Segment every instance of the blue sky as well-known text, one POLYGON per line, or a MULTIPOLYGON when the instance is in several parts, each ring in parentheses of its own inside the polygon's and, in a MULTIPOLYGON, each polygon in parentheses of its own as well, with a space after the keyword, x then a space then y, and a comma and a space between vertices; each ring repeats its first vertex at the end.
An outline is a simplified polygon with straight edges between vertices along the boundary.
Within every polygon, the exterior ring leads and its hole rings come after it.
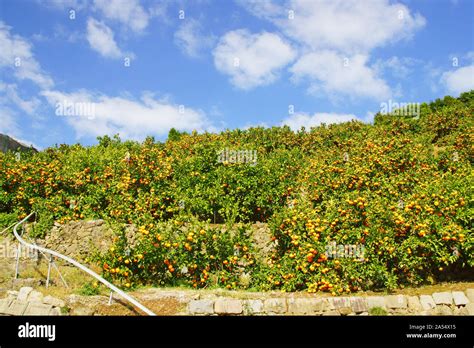
POLYGON ((333 122, 341 122, 356 118, 369 123, 384 102, 423 102, 447 95, 455 96, 474 87, 474 2, 469 0, 346 0, 342 1, 302 0, 206 0, 184 1, 158 0, 150 1, 128 0, 0 0, 0 132, 41 148, 63 143, 95 144, 98 135, 119 133, 123 139, 143 140, 148 134, 164 141, 170 128, 202 132, 254 126, 275 126, 286 124, 295 129, 333 122))

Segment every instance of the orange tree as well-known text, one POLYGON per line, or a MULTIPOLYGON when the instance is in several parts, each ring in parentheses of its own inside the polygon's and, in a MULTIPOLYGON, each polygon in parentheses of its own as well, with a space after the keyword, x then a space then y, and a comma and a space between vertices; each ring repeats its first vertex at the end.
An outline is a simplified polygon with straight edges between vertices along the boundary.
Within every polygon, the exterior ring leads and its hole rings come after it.
POLYGON ((135 245, 131 245, 124 230, 119 233, 115 244, 105 256, 100 259, 106 277, 117 281, 128 287, 143 284, 168 285, 188 285, 196 288, 207 287, 224 287, 228 289, 234 289, 238 287, 248 287, 258 268, 255 261, 252 243, 244 226, 231 230, 221 230, 217 228, 211 228, 208 224, 193 220, 186 222, 173 222, 143 225, 139 227, 139 235, 135 245))
POLYGON ((208 284, 212 273, 218 280, 210 283, 234 287, 248 283, 249 273, 254 288, 342 292, 419 283, 462 273, 472 276, 473 258, 473 209, 472 188, 474 91, 421 106, 419 120, 389 115, 376 115, 374 125, 355 122, 320 127, 294 132, 287 127, 259 128, 199 134, 171 133, 165 144, 148 137, 142 144, 103 136, 97 146, 65 145, 50 148, 35 154, 24 154, 18 159, 12 154, 0 154, 0 224, 6 225, 34 210, 38 213, 35 234, 45 234, 54 222, 101 218, 116 224, 134 224, 147 231, 138 245, 129 251, 122 236, 118 239, 114 252, 106 257, 108 275, 121 278, 127 271, 130 285, 158 281, 164 284, 179 282, 199 286, 208 284), (211 232, 205 221, 221 223, 268 221, 276 248, 270 262, 258 262, 229 269, 221 266, 235 257, 242 263, 239 255, 232 255, 236 245, 245 245, 247 258, 256 259, 248 235, 211 232), (255 166, 244 163, 218 163, 217 152, 224 149, 257 151, 257 162, 255 166), (364 260, 350 257, 329 258, 324 255, 329 244, 363 246, 364 260), (200 232, 193 227, 205 229, 206 234, 197 236, 200 242, 189 250, 187 229, 200 232), (126 252, 142 256, 129 267, 122 265, 126 252), (158 234, 173 247, 155 247, 153 237, 158 234), (170 267, 189 270, 179 274, 170 271, 170 267), (196 271, 190 269, 192 259, 198 260, 196 271), (207 250, 203 246, 217 244, 207 250))
MULTIPOLYGON (((463 271, 472 276, 474 241, 472 230, 472 189, 466 183, 472 181, 472 143, 466 141, 465 129, 472 134, 472 109, 447 107, 423 118, 420 125, 411 120, 388 119, 378 127, 365 127, 354 124, 361 131, 345 140, 343 136, 337 136, 337 146, 315 149, 300 177, 298 185, 301 189, 294 208, 284 209, 272 219, 271 226, 276 248, 265 274, 266 288, 279 288, 290 291, 304 289, 330 291, 336 294, 361 289, 389 288, 405 284, 417 284, 436 279, 446 279, 463 271), (344 247, 355 246, 363 250, 363 257, 328 257, 327 249, 332 243, 344 247), (446 119, 450 113, 459 118, 447 128, 440 119, 446 119), (442 154, 435 154, 441 141, 444 146, 442 154), (422 127, 426 128, 420 137, 415 137, 422 127)), ((330 127, 324 134, 318 133, 320 141, 327 141, 331 132, 341 134, 347 129, 346 125, 330 127)))

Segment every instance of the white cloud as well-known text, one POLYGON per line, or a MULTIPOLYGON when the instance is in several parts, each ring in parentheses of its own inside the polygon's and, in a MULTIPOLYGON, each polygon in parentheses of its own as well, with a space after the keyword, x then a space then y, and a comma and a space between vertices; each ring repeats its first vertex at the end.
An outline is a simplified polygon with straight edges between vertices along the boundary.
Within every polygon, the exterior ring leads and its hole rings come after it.
POLYGON ((58 40, 63 40, 70 43, 74 43, 85 38, 84 32, 77 31, 73 31, 67 30, 65 26, 60 24, 56 24, 53 29, 54 31, 53 35, 45 35, 42 33, 35 33, 30 36, 30 40, 37 42, 52 42, 58 40))
POLYGON ((61 10, 70 10, 68 9, 77 10, 75 11, 84 9, 87 5, 88 0, 49 0, 45 1, 41 0, 37 0, 38 3, 47 7, 56 9, 61 10))
POLYGON ((284 6, 278 6, 276 2, 266 1, 262 3, 254 0, 249 1, 241 1, 246 8, 256 15, 271 21, 290 37, 311 49, 334 49, 349 53, 366 52, 376 47, 410 37, 415 31, 425 25, 425 20, 420 14, 412 14, 405 5, 392 3, 388 0, 373 0, 369 1, 351 0, 288 0, 284 6), (288 10, 293 10, 294 18, 290 20, 288 10))
POLYGON ((284 15, 285 8, 279 4, 274 2, 273 0, 237 0, 237 2, 255 16, 267 19, 273 19, 278 18, 278 16, 284 15))
POLYGON ((64 40, 70 43, 74 43, 84 39, 86 37, 86 33, 83 32, 78 30, 76 31, 71 30, 71 28, 63 25, 61 24, 57 24, 55 25, 54 26, 54 32, 53 37, 49 37, 49 40, 64 40))
POLYGON ((405 78, 410 75, 413 71, 413 67, 417 64, 423 63, 422 61, 414 58, 406 57, 400 57, 394 56, 387 59, 383 60, 378 59, 374 65, 374 69, 379 73, 389 70, 398 78, 405 78))
MULTIPOLYGON (((309 91, 313 93, 327 92, 332 95, 337 94, 347 95, 355 97, 385 98, 391 93, 391 89, 379 75, 377 67, 369 67, 370 53, 374 48, 394 43, 401 40, 411 38, 415 32, 424 26, 426 21, 421 15, 412 13, 407 6, 387 0, 362 1, 358 0, 288 0, 284 2, 269 0, 239 0, 239 3, 251 13, 272 23, 284 34, 295 42, 300 53, 297 63, 290 69, 294 74, 294 81, 303 77, 309 82, 309 91), (348 67, 343 67, 340 63, 345 56, 351 61, 348 67), (316 59, 313 65, 312 59, 316 59)), ((408 68, 403 69, 402 61, 396 62, 395 60, 389 63, 393 69, 398 69, 398 73, 409 73, 408 68)))
POLYGON ((4 104, 11 103, 15 105, 23 111, 30 115, 33 115, 40 105, 40 100, 34 96, 31 100, 25 100, 20 97, 18 93, 16 84, 7 84, 0 81, 0 90, 5 96, 4 98, 0 97, 0 103, 4 104))
POLYGON ((0 81, 0 113, 1 117, 0 128, 0 133, 8 135, 26 146, 32 145, 37 149, 41 149, 34 143, 22 138, 23 131, 17 121, 19 116, 17 110, 10 106, 14 106, 31 115, 36 110, 40 104, 40 102, 36 97, 29 101, 22 99, 18 94, 16 84, 7 84, 0 81))
POLYGON ((474 65, 469 65, 471 66, 462 67, 453 71, 445 72, 441 77, 441 81, 445 86, 448 92, 454 96, 457 96, 462 93, 474 89, 474 65))
POLYGON ((27 40, 18 35, 13 35, 10 33, 11 27, 7 26, 4 22, 0 21, 0 68, 11 69, 18 80, 29 80, 43 88, 49 88, 54 85, 53 80, 41 69, 40 65, 36 60, 32 52, 32 46, 27 40))
POLYGON ((230 76, 232 84, 241 89, 250 89, 262 85, 266 85, 273 82, 278 78, 278 74, 281 69, 295 59, 295 53, 290 45, 279 36, 275 34, 266 32, 262 32, 258 34, 252 34, 248 31, 244 29, 227 32, 220 40, 213 52, 215 66, 221 72, 230 76))
POLYGON ((175 44, 187 55, 191 57, 198 57, 202 54, 203 50, 209 49, 213 44, 215 40, 213 36, 203 34, 201 24, 197 21, 193 19, 187 19, 180 22, 185 22, 180 25, 179 29, 175 32, 174 37, 175 44))
POLYGON ((7 134, 15 134, 20 132, 18 125, 15 120, 15 113, 12 109, 8 107, 0 100, 0 112, 1 116, 0 129, 0 133, 7 134))
POLYGON ((359 97, 368 97, 380 99, 387 99, 391 93, 389 86, 381 79, 377 77, 373 69, 367 66, 367 55, 358 54, 350 57, 340 55, 333 51, 321 51, 303 55, 290 69, 295 80, 308 79, 310 83, 309 91, 314 94, 318 94, 322 91, 328 94, 337 93, 343 95, 359 97))
POLYGON ((144 93, 139 101, 128 97, 116 97, 93 93, 85 90, 72 93, 66 93, 59 91, 45 91, 41 93, 55 109, 58 103, 94 103, 94 118, 90 119, 83 116, 67 116, 66 120, 75 130, 78 137, 103 135, 119 133, 123 138, 140 140, 149 135, 165 136, 172 127, 184 131, 190 131, 194 130, 201 131, 207 130, 211 131, 215 130, 207 119, 203 111, 185 107, 172 103, 165 99, 158 99, 149 93, 144 93))
POLYGON ((114 34, 112 30, 102 22, 100 22, 90 17, 87 22, 87 39, 92 49, 93 49, 103 56, 109 58, 119 58, 123 56, 123 54, 117 45, 114 39, 114 34))
POLYGON ((287 118, 281 122, 281 126, 287 125, 294 131, 300 130, 303 126, 307 131, 312 127, 317 127, 323 123, 327 124, 347 122, 353 120, 357 120, 356 116, 352 114, 323 113, 315 113, 312 115, 305 113, 295 113, 287 118))
POLYGON ((169 15, 169 8, 172 3, 168 1, 158 1, 153 3, 148 9, 150 19, 155 18, 157 18, 160 23, 167 25, 171 25, 173 22, 174 18, 171 18, 173 17, 169 15))
POLYGON ((94 0, 94 8, 102 12, 105 18, 117 21, 127 26, 135 32, 141 32, 148 26, 149 20, 149 15, 140 4, 139 0, 94 0))

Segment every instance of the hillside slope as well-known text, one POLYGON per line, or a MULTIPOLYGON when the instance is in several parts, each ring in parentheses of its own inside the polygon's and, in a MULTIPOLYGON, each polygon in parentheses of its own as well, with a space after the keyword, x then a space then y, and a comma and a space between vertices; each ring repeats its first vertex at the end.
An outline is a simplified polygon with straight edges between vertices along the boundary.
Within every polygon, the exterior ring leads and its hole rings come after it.
POLYGON ((32 151, 37 152, 37 150, 32 147, 28 147, 24 145, 12 138, 7 135, 1 134, 0 135, 0 152, 5 153, 9 151, 15 152, 16 151, 21 151, 19 152, 28 151, 32 151))
POLYGON ((345 292, 421 284, 460 277, 474 279, 473 191, 474 127, 474 90, 455 98, 448 97, 421 106, 419 119, 394 115, 376 115, 374 124, 351 122, 292 132, 288 127, 258 128, 225 131, 218 134, 188 134, 172 131, 166 143, 155 142, 151 137, 140 143, 103 136, 97 146, 63 145, 23 157, 20 164, 12 161, 12 154, 0 155, 0 218, 4 221, 18 219, 34 209, 39 214, 35 234, 47 233, 54 221, 62 222, 81 219, 104 219, 115 226, 117 235, 116 245, 100 261, 106 275, 127 286, 151 283, 173 285, 243 287, 270 289, 345 292), (224 229, 213 227, 208 223, 252 223, 267 222, 271 232, 273 255, 267 260, 259 260, 245 226, 224 229), (135 248, 130 248, 123 226, 132 222, 137 228, 135 248))

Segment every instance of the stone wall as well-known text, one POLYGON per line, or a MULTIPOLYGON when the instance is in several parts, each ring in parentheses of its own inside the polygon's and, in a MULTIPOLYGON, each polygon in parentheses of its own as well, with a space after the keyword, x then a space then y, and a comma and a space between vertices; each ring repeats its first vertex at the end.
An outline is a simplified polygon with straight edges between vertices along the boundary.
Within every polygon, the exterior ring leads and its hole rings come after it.
MULTIPOLYGON (((132 294, 136 299, 159 315, 190 315, 195 316, 240 315, 254 316, 277 315, 347 316, 388 315, 474 315, 474 290, 437 292, 429 295, 408 296, 404 295, 333 297, 323 297, 318 295, 302 294, 231 292, 218 291, 214 294, 207 291, 183 290, 171 290, 152 288, 142 290, 132 294)), ((9 291, 6 299, 0 299, 0 315, 61 315, 61 309, 68 309, 62 313, 70 315, 134 315, 139 314, 128 311, 117 311, 117 307, 123 307, 126 301, 114 297, 113 303, 116 308, 107 312, 109 298, 105 296, 84 296, 73 294, 61 299, 45 296, 30 287, 24 287, 17 291, 9 291)))
POLYGON ((109 227, 105 224, 103 220, 92 220, 90 221, 84 221, 70 222, 63 225, 55 223, 53 227, 44 240, 35 240, 38 244, 80 261, 87 261, 87 259, 95 254, 104 252, 112 245, 113 233, 109 227))
MULTIPOLYGON (((80 261, 87 262, 87 259, 97 253, 104 253, 112 244, 114 233, 108 225, 102 220, 90 220, 88 221, 72 221, 65 224, 60 224, 56 222, 51 230, 44 239, 34 239, 37 244, 45 247, 80 261)), ((271 235, 267 224, 261 223, 255 223, 251 229, 251 234, 258 252, 257 258, 266 258, 274 246, 271 240, 271 235)), ((136 244, 140 235, 136 226, 132 224, 125 225, 125 234, 129 247, 133 248, 136 244)), ((223 225, 216 225, 223 229, 227 228, 223 225)), ((28 232, 30 228, 27 224, 26 231, 28 232)))
POLYGON ((292 295, 277 297, 270 297, 262 295, 247 299, 224 297, 213 297, 194 299, 189 301, 186 314, 193 315, 321 315, 325 316, 330 315, 336 316, 355 315, 393 315, 474 315, 474 289, 469 289, 465 291, 440 292, 429 295, 410 296, 402 295, 371 296, 335 297, 298 296, 292 295), (374 307, 378 307, 376 312, 374 307))

